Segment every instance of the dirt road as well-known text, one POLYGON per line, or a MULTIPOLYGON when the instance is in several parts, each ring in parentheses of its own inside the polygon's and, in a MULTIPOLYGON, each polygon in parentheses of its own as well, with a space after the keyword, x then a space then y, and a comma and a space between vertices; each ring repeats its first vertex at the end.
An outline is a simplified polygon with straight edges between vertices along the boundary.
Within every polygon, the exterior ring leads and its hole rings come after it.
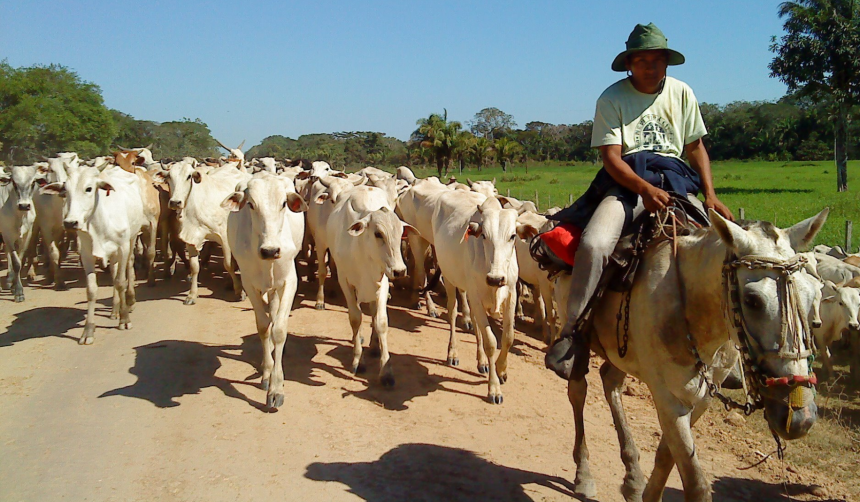
MULTIPOLYGON (((488 404, 486 378, 475 371, 473 336, 462 333, 461 367, 446 367, 447 322, 404 307, 398 291, 390 308, 390 345, 397 384, 392 391, 380 387, 374 363, 358 378, 345 369, 351 360, 350 328, 340 294, 324 313, 313 309, 312 288, 301 285, 291 320, 285 358, 286 404, 275 414, 260 410, 265 401, 255 369, 262 357, 249 302, 229 302, 222 278, 204 270, 198 305, 185 307, 181 302, 188 283, 178 277, 150 289, 140 284, 132 331, 119 331, 108 317, 111 291, 106 277, 100 278, 97 338, 93 346, 77 346, 85 311, 83 272, 68 260, 65 271, 72 276, 71 290, 60 293, 36 284, 27 288, 27 302, 15 305, 7 291, 0 295, 0 500, 193 501, 298 500, 570 500, 574 470, 572 458, 572 419, 564 383, 544 368, 539 330, 523 322, 530 335, 518 331, 502 406, 488 404)), ((769 461, 763 467, 740 471, 757 449, 767 451, 757 438, 740 440, 743 430, 724 425, 719 410, 702 421, 718 432, 699 431, 700 460, 714 482, 715 500, 785 500, 780 471, 769 461)), ((618 490, 623 474, 614 431, 596 371, 591 371, 587 423, 593 471, 598 481, 599 501, 619 500, 618 490)), ((646 468, 650 470, 659 432, 647 393, 634 384, 625 400, 646 468)), ((790 493, 804 492, 813 475, 800 471, 790 493)), ((666 500, 681 500, 680 479, 673 474, 666 500)))

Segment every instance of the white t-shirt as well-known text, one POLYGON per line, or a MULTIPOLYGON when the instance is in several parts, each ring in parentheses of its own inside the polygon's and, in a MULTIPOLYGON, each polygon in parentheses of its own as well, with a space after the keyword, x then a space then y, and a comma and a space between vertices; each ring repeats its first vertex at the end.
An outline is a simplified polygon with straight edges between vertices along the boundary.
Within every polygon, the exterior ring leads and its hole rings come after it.
POLYGON ((690 86, 667 75, 662 92, 655 94, 644 94, 635 89, 629 79, 620 80, 605 90, 597 101, 591 146, 622 145, 622 156, 643 151, 680 158, 685 145, 692 143, 707 134, 697 101, 690 86))

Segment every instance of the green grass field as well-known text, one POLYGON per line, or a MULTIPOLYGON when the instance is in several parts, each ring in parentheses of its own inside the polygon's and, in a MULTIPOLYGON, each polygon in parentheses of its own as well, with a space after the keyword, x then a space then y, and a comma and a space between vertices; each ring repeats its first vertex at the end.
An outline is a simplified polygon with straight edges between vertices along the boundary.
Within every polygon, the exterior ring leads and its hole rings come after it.
MULTIPOLYGON (((746 219, 768 220, 784 228, 813 215, 825 207, 830 207, 831 213, 816 242, 831 245, 845 245, 845 220, 857 222, 857 229, 853 232, 852 249, 856 251, 860 240, 860 180, 851 182, 853 174, 860 168, 860 161, 849 162, 849 192, 837 193, 835 167, 832 161, 810 162, 734 162, 715 162, 712 169, 718 195, 737 216, 739 208, 744 207, 746 219)), ((517 165, 506 174, 496 167, 479 171, 473 169, 465 170, 461 175, 454 170, 454 175, 462 182, 468 177, 473 180, 488 180, 496 177, 499 194, 508 194, 519 199, 535 201, 537 191, 539 209, 568 205, 571 195, 575 198, 585 191, 600 166, 588 164, 543 164, 531 163, 527 173, 525 165, 517 165)), ((435 169, 416 169, 415 174, 420 177, 436 175, 435 169)))

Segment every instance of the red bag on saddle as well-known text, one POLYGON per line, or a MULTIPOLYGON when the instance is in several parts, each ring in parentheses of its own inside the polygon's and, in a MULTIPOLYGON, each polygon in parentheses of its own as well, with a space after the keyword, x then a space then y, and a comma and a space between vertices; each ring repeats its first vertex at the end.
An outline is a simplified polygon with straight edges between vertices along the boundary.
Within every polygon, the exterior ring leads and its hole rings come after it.
POLYGON ((569 265, 573 266, 575 254, 580 242, 583 231, 584 230, 570 223, 561 223, 551 230, 540 235, 539 237, 552 252, 559 258, 569 265))

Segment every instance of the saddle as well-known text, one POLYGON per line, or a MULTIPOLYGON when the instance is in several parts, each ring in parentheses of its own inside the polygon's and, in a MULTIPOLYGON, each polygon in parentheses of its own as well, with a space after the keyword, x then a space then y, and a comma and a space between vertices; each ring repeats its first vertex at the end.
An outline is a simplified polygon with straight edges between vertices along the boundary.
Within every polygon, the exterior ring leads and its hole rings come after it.
MULTIPOLYGON (((670 239, 674 240, 677 236, 687 235, 695 229, 711 225, 706 214, 684 196, 670 192, 671 200, 665 211, 654 213, 643 212, 626 227, 601 276, 598 286, 582 312, 573 325, 573 330, 565 329, 547 352, 545 359, 546 366, 554 371, 562 378, 566 380, 570 379, 573 368, 573 358, 576 352, 575 343, 590 345, 590 324, 592 312, 607 290, 624 293, 632 289, 640 265, 646 249, 653 241, 670 239), (573 342, 574 333, 580 333, 580 340, 573 342)), ((573 267, 568 265, 564 268, 544 268, 544 263, 557 264, 561 259, 546 258, 542 255, 548 251, 535 244, 533 240, 529 250, 536 249, 531 254, 542 270, 547 270, 551 278, 561 273, 569 274, 573 267)), ((580 378, 587 374, 587 363, 579 365, 580 378)), ((580 349, 587 354, 587 349, 580 349)))

